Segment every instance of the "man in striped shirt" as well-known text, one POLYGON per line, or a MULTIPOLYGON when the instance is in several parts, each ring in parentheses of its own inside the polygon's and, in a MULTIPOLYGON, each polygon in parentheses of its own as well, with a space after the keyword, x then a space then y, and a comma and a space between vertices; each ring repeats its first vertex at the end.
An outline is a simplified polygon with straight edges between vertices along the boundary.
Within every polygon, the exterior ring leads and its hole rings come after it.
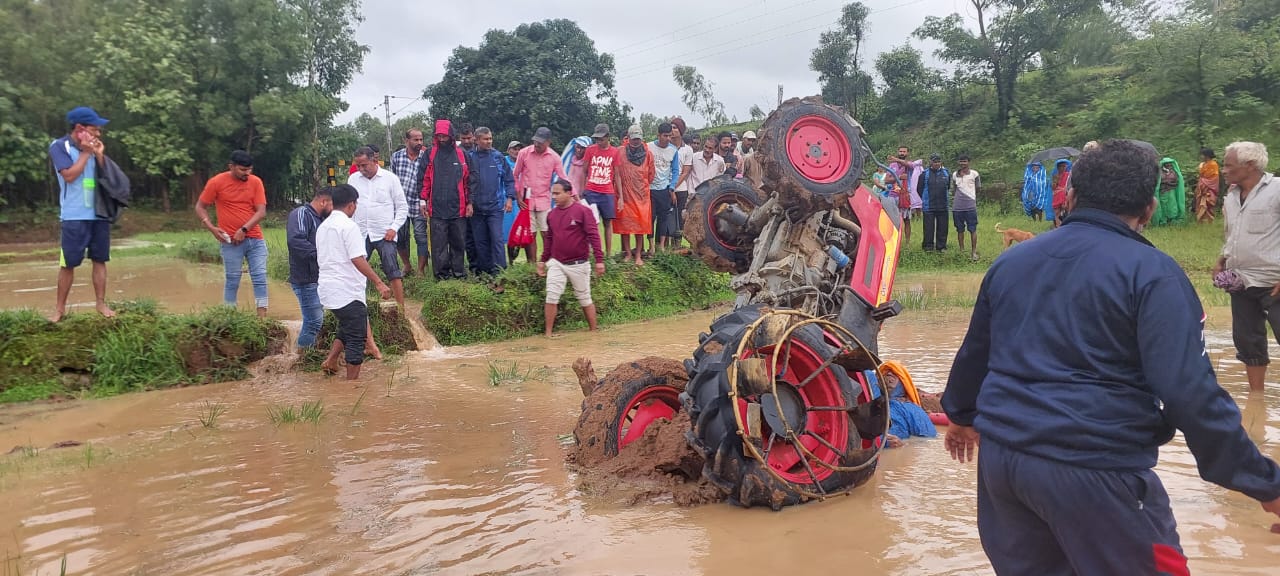
POLYGON ((404 134, 404 148, 396 151, 391 155, 391 170, 399 179, 405 194, 408 207, 408 219, 399 232, 397 238, 397 249, 404 264, 403 268, 407 272, 412 271, 409 238, 410 229, 418 250, 418 262, 417 271, 419 275, 424 275, 429 251, 427 236, 428 221, 421 215, 421 207, 426 201, 421 199, 421 181, 414 177, 421 171, 421 163, 425 160, 424 149, 424 136, 419 128, 410 128, 404 134))

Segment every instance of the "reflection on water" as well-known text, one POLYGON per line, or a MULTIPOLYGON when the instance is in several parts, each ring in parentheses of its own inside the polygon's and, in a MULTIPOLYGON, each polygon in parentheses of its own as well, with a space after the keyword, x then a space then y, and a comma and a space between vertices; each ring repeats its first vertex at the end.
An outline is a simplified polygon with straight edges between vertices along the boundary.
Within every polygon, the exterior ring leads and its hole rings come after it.
MULTIPOLYGON (((108 263, 107 301, 149 298, 161 302, 166 310, 172 312, 189 312, 221 303, 225 278, 221 264, 196 264, 161 256, 137 256, 114 260, 108 263)), ((54 310, 57 277, 59 268, 56 259, 49 262, 29 262, 11 263, 0 266, 0 308, 33 308, 49 314, 54 310)), ((269 280, 269 316, 280 319, 301 319, 296 298, 287 284, 269 280)), ((95 303, 90 267, 87 263, 76 270, 76 276, 68 301, 69 311, 92 311, 95 303)), ((252 284, 246 272, 242 278, 238 296, 239 306, 247 310, 253 307, 252 284)))
MULTIPOLYGON (((34 458, 47 465, 0 470, 0 547, 10 556, 21 555, 24 573, 55 573, 64 554, 72 573, 339 574, 785 574, 808 568, 859 574, 988 574, 974 522, 975 468, 951 463, 938 440, 915 440, 885 455, 875 479, 849 496, 777 512, 718 505, 684 509, 663 502, 624 508, 577 492, 557 436, 571 431, 579 413, 580 393, 568 366, 579 353, 593 357, 600 371, 644 353, 682 357, 714 316, 707 312, 550 340, 538 338, 409 354, 399 365, 371 362, 362 387, 309 374, 271 374, 259 379, 84 402, 15 420, 0 410, 0 449, 15 445, 43 446, 64 439, 90 440, 106 454, 89 463, 77 452, 59 464, 52 452, 34 458), (489 359, 551 369, 547 381, 490 387, 485 376, 489 359), (319 424, 271 425, 266 408, 323 399, 326 416, 319 424), (228 406, 215 429, 204 429, 197 421, 206 400, 228 406)), ((1187 552, 1197 574, 1269 574, 1280 557, 1280 538, 1266 532, 1270 522, 1255 502, 1202 482, 1180 437, 1163 450, 1159 471, 1171 494, 1187 552)), ((882 353, 907 364, 924 390, 941 390, 968 313, 913 313, 888 323, 882 335, 882 353)), ((1280 435, 1280 394, 1274 386, 1264 395, 1246 396, 1243 371, 1233 360, 1219 362, 1222 382, 1243 403, 1246 429, 1273 458, 1280 435)), ((1230 358, 1228 335, 1215 331, 1208 340, 1215 357, 1230 358)))

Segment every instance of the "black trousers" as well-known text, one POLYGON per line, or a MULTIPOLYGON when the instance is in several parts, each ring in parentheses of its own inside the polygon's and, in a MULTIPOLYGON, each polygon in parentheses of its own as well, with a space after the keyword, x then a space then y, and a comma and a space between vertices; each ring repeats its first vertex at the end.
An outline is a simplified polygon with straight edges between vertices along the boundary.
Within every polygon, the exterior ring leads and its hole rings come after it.
POLYGON ((448 219, 432 217, 430 223, 432 262, 434 274, 437 279, 461 278, 466 276, 464 259, 467 223, 466 218, 454 218, 448 219))
POLYGON ((949 213, 945 211, 924 211, 923 216, 923 226, 924 230, 922 246, 924 250, 946 250, 947 242, 949 226, 949 213))
POLYGON ((1280 299, 1269 296, 1272 288, 1262 287, 1249 287, 1244 292, 1231 294, 1232 330, 1233 341, 1237 351, 1237 359, 1248 366, 1265 366, 1269 364, 1267 327, 1269 323, 1280 343, 1280 299))

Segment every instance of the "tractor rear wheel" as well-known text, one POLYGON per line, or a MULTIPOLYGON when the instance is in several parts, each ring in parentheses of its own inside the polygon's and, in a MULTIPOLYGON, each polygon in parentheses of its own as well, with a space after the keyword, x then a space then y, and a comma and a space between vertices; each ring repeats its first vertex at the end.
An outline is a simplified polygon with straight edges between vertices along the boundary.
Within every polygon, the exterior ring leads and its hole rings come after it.
POLYGON ((768 336, 748 333, 748 327, 763 314, 759 306, 742 307, 716 321, 705 341, 724 342, 719 351, 711 352, 704 347, 681 399, 694 427, 687 436, 691 446, 705 458, 703 476, 742 506, 766 505, 776 510, 816 498, 846 492, 864 483, 874 474, 876 453, 862 439, 852 412, 832 409, 856 404, 859 393, 843 367, 826 361, 836 352, 816 325, 806 325, 794 331, 786 343, 768 342, 768 336), (771 392, 752 391, 739 377, 737 396, 730 396, 730 371, 736 370, 742 358, 767 358, 782 345, 781 365, 771 392), (758 427, 741 434, 735 411, 747 425, 758 427), (748 455, 743 441, 752 443, 758 456, 748 455), (753 411, 764 414, 754 421, 745 414, 753 411), (744 338, 748 340, 741 358, 737 351, 744 338), (790 428, 796 435, 786 439, 782 428, 790 428), (829 467, 849 468, 863 466, 856 470, 834 470, 829 467))
POLYGON ((759 150, 764 176, 763 188, 778 192, 780 202, 786 207, 799 207, 809 212, 830 206, 855 190, 862 176, 864 160, 861 147, 863 128, 840 108, 823 104, 821 97, 807 97, 803 99, 791 98, 771 113, 762 125, 759 150))

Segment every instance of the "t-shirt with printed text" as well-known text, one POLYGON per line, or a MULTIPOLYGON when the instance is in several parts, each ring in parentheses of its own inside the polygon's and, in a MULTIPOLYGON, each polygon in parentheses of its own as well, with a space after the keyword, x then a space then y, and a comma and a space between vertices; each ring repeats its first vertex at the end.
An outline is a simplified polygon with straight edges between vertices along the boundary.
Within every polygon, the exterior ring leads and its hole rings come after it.
POLYGON ((614 177, 615 173, 622 161, 622 155, 618 147, 611 146, 607 149, 602 149, 597 145, 592 145, 586 149, 584 156, 584 165, 587 170, 587 174, 585 187, 586 191, 604 194, 615 194, 614 177))
MULTIPOLYGON (((217 215, 217 223, 219 228, 230 235, 234 235, 254 215, 257 205, 266 205, 265 189, 261 180, 251 173, 245 181, 238 180, 228 172, 222 172, 209 180, 199 198, 200 203, 214 205, 217 215)), ((255 224, 246 234, 247 238, 263 239, 260 225, 255 224)))

